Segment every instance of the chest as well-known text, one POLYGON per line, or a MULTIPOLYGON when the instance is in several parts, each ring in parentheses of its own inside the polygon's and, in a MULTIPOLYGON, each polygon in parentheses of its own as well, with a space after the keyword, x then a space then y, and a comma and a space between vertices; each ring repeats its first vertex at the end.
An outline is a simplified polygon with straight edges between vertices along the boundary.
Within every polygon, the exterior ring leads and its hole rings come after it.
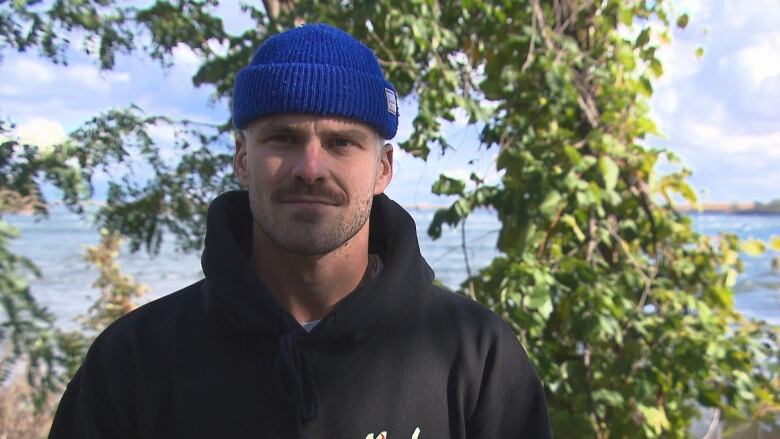
MULTIPOLYGON (((319 406, 317 417, 301 424, 302 437, 322 439, 421 439, 439 437, 464 437, 466 414, 463 406, 458 377, 453 376, 452 359, 430 349, 422 349, 413 342, 406 343, 379 344, 340 349, 320 349, 309 346, 301 349, 311 365, 319 406)), ((178 348, 174 360, 167 362, 169 370, 149 371, 160 378, 153 380, 159 384, 144 389, 146 402, 139 418, 141 437, 200 438, 228 437, 235 438, 290 438, 295 428, 294 407, 281 396, 277 375, 274 371, 277 349, 271 342, 250 348, 233 348, 222 346, 178 348)))

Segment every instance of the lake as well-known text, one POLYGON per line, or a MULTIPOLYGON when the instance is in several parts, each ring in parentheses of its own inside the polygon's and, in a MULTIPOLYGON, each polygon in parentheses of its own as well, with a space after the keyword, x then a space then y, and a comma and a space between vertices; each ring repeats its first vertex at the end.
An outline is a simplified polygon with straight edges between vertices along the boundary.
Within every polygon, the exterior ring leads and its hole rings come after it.
MULTIPOLYGON (((42 220, 23 215, 8 215, 3 218, 22 231, 21 237, 12 242, 12 250, 33 260, 44 274, 41 278, 31 280, 32 294, 57 316, 60 324, 66 327, 74 327, 73 319, 83 313, 97 296, 98 292, 89 286, 97 276, 97 270, 84 259, 85 247, 99 242, 99 233, 89 222, 61 208, 55 208, 48 219, 42 220)), ((177 290, 201 278, 200 254, 178 254, 169 239, 163 246, 159 255, 153 258, 142 252, 134 254, 122 251, 119 260, 123 271, 149 287, 145 302, 177 290)), ((771 269, 772 256, 780 256, 780 252, 770 251, 759 257, 743 256, 745 271, 740 277, 736 286, 735 305, 744 315, 780 324, 780 271, 771 269)), ((429 238, 426 231, 435 211, 426 209, 409 209, 418 226, 418 236, 423 255, 445 285, 456 288, 466 277, 460 230, 445 229, 441 238, 435 241, 429 238)), ((780 216, 717 214, 693 214, 695 228, 703 234, 716 235, 720 232, 732 232, 743 238, 755 238, 765 240, 780 235, 780 216)), ((495 247, 499 223, 489 212, 480 211, 468 218, 466 238, 470 264, 473 271, 488 264, 497 253, 495 247)))

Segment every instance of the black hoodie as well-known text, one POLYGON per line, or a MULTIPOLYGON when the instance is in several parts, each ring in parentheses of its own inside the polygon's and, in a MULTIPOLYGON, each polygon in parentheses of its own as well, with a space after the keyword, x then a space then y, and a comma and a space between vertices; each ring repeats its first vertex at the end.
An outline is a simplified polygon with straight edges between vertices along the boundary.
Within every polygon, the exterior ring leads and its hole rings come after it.
POLYGON ((551 437, 542 385, 511 329, 497 316, 479 304, 433 285, 434 274, 420 254, 415 225, 408 213, 384 195, 375 197, 370 220, 369 251, 380 256, 384 269, 345 298, 308 334, 276 301, 250 266, 252 222, 246 192, 229 192, 215 199, 209 209, 202 265, 206 279, 143 306, 114 322, 97 338, 61 400, 49 438, 95 438, 279 438, 386 439, 481 438, 543 439, 551 437))

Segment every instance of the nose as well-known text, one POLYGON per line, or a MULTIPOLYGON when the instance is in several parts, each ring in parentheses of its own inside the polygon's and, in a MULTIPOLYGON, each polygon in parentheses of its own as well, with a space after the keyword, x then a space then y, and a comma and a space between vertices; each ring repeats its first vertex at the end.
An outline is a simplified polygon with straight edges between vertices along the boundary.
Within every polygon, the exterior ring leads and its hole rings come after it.
POLYGON ((322 146, 320 139, 313 137, 308 140, 298 151, 294 158, 292 170, 292 176, 310 185, 321 182, 325 179, 327 166, 325 162, 326 158, 322 146))

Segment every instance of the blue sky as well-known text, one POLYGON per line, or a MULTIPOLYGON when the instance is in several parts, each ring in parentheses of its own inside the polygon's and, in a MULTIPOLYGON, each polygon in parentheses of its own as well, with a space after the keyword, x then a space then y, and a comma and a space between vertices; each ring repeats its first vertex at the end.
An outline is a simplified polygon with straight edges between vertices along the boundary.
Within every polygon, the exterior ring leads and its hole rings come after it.
MULTIPOLYGON (((703 201, 767 201, 780 197, 780 106, 780 3, 776 0, 753 0, 746 2, 719 0, 680 0, 677 4, 680 11, 690 12, 692 19, 686 31, 675 31, 673 43, 660 49, 666 74, 655 85, 652 112, 664 134, 663 138, 650 139, 648 143, 675 151, 694 172, 692 180, 703 201), (698 60, 694 53, 699 45, 705 49, 705 56, 698 60)), ((225 121, 229 113, 226 104, 210 102, 210 89, 193 87, 190 79, 199 63, 197 58, 187 49, 176 49, 174 56, 174 68, 163 70, 156 62, 138 57, 120 57, 114 71, 100 72, 93 61, 78 52, 71 54, 68 67, 54 65, 34 53, 21 54, 6 52, 0 66, 0 117, 10 117, 17 125, 17 136, 44 144, 56 141, 99 112, 134 103, 149 113, 216 123, 225 121)), ((443 203, 429 193, 431 184, 441 172, 464 178, 473 171, 490 179, 497 178, 493 169, 494 151, 479 150, 476 146, 477 129, 457 122, 447 127, 446 134, 457 150, 442 157, 434 151, 427 163, 395 150, 395 179, 387 192, 403 204, 443 203)), ((401 123, 396 141, 404 140, 410 133, 415 104, 411 99, 401 103, 401 123)), ((236 30, 244 28, 249 22, 241 16, 235 2, 222 6, 228 27, 236 30)), ((154 134, 163 143, 171 139, 171 133, 159 128, 154 134)))

